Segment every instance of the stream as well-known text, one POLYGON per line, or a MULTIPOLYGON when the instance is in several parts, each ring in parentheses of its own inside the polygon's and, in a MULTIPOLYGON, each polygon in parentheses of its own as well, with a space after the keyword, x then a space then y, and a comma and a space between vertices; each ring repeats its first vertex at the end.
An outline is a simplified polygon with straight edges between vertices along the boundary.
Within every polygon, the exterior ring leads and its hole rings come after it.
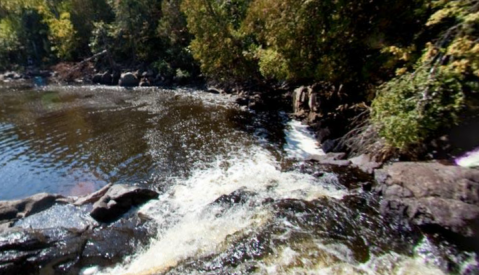
POLYGON ((20 85, 0 86, 0 201, 24 198, 40 192, 54 193, 69 196, 79 196, 91 193, 111 182, 136 185, 160 192, 160 199, 149 202, 137 210, 141 215, 150 219, 156 233, 146 246, 139 247, 134 254, 111 266, 90 265, 81 267, 79 274, 393 274, 478 274, 476 255, 459 249, 448 242, 382 219, 379 214, 377 198, 362 188, 365 183, 373 184, 372 177, 351 170, 320 166, 305 159, 312 155, 323 154, 304 125, 290 120, 285 112, 256 113, 245 110, 236 105, 234 96, 217 95, 186 88, 167 89, 149 88, 126 89, 113 87, 81 86, 32 88, 20 85))

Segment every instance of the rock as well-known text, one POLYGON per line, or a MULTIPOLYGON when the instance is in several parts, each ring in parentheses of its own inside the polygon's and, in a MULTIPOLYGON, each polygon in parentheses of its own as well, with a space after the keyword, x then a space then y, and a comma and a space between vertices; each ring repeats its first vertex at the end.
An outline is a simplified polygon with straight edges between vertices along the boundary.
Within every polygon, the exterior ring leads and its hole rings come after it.
POLYGON ((131 207, 140 205, 152 199, 158 199, 158 193, 148 189, 144 189, 136 187, 131 187, 124 185, 115 185, 108 189, 105 195, 98 200, 93 206, 93 208, 90 214, 95 220, 102 222, 109 222, 115 220, 128 211, 131 207))
POLYGON ((437 163, 429 163, 399 162, 375 171, 375 177, 379 184, 374 190, 383 196, 380 209, 383 215, 395 218, 404 219, 418 226, 428 226, 439 227, 467 237, 479 237, 479 170, 463 168, 456 166, 447 166, 437 163))
POLYGON ((151 85, 151 83, 148 78, 144 77, 146 78, 142 78, 139 84, 140 87, 150 87, 151 85))
POLYGON ((112 85, 112 83, 113 79, 111 74, 107 72, 105 72, 105 73, 101 75, 101 79, 100 83, 103 85, 112 85))
POLYGON ((137 216, 133 216, 128 218, 119 220, 113 224, 98 230, 95 230, 88 234, 88 240, 82 253, 82 258, 88 259, 89 262, 94 260, 98 263, 104 263, 107 265, 111 265, 111 259, 115 259, 117 261, 121 261, 122 257, 131 254, 135 253, 135 248, 139 245, 146 245, 156 232, 151 232, 148 230, 147 221, 142 220, 137 216))
POLYGON ((121 75, 121 77, 119 81, 119 85, 125 87, 132 87, 137 86, 139 85, 139 81, 137 77, 136 77, 134 73, 129 72, 121 75))
POLYGON ((249 99, 248 105, 249 109, 257 111, 259 111, 267 109, 267 105, 260 95, 257 95, 249 99))
POLYGON ((357 168, 368 174, 372 174, 374 171, 382 166, 382 163, 374 161, 372 157, 370 155, 364 154, 357 157, 349 159, 352 163, 352 166, 357 168))
POLYGON ((80 206, 91 203, 95 203, 97 201, 107 193, 109 189, 113 186, 113 183, 111 183, 98 190, 98 191, 86 196, 84 196, 76 200, 73 204, 77 206, 80 206))
POLYGON ((51 207, 56 203, 58 199, 63 198, 62 196, 43 193, 24 199, 20 200, 8 201, 0 201, 0 221, 7 221, 12 220, 17 218, 26 217, 33 214, 38 213, 51 207))
POLYGON ((325 155, 317 155, 309 156, 311 157, 307 160, 311 160, 319 162, 319 164, 326 165, 333 165, 337 166, 344 167, 351 165, 351 162, 348 160, 344 160, 344 159, 346 155, 345 153, 329 153, 325 155))
POLYGON ((83 232, 90 228, 98 226, 97 222, 90 217, 89 213, 85 207, 81 208, 69 204, 65 205, 56 205, 44 211, 20 220, 15 223, 12 227, 19 227, 27 229, 37 229, 60 228, 64 228, 78 232, 83 232))
POLYGON ((218 88, 213 87, 209 87, 208 89, 207 87, 207 92, 209 93, 216 94, 220 94, 224 93, 224 91, 218 88))
POLYGON ((331 136, 331 131, 328 126, 323 128, 319 128, 321 129, 316 133, 317 140, 321 143, 322 143, 326 140, 331 136))
POLYGON ((212 204, 215 205, 225 205, 232 206, 236 204, 244 204, 251 198, 257 195, 256 193, 243 189, 239 189, 230 194, 227 195, 223 195, 216 199, 212 204))
POLYGON ((95 84, 101 84, 102 78, 102 74, 97 74, 93 75, 92 79, 92 83, 95 84))
POLYGON ((329 139, 327 140, 326 140, 321 144, 322 150, 326 153, 335 152, 339 151, 337 149, 337 141, 329 139))
POLYGON ((247 106, 249 101, 250 100, 246 97, 240 97, 236 99, 236 103, 241 106, 247 106))
POLYGON ((53 267, 60 260, 63 262, 76 260, 84 245, 85 241, 76 234, 65 229, 56 228, 58 229, 34 230, 19 230, 9 232, 0 236, 0 274, 39 274, 41 268, 43 274, 59 274, 52 271, 53 267))
POLYGON ((120 77, 121 79, 121 75, 120 71, 116 70, 114 70, 112 76, 112 85, 118 85, 119 83, 120 77))

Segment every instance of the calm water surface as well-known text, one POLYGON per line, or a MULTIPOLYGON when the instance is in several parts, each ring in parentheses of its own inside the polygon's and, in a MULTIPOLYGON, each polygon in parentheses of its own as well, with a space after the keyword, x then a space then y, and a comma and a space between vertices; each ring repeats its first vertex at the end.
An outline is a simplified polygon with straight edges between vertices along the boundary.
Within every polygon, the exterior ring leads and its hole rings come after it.
POLYGON ((41 192, 56 193, 67 195, 81 195, 98 189, 110 182, 161 186, 173 177, 185 177, 196 167, 219 157, 228 155, 232 150, 241 149, 250 143, 245 123, 247 114, 226 106, 233 103, 228 98, 211 95, 200 99, 194 90, 159 90, 155 89, 123 90, 114 88, 82 87, 49 87, 45 89, 23 89, 19 87, 0 87, 0 199, 17 199, 41 192), (220 140, 230 140, 229 144, 239 141, 234 147, 228 146, 220 140))

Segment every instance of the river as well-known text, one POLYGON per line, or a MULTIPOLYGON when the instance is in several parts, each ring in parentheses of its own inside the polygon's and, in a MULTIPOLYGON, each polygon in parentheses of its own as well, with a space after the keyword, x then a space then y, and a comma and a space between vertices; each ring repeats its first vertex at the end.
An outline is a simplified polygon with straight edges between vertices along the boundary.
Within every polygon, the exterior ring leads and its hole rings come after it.
POLYGON ((298 122, 290 121, 285 112, 255 113, 242 109, 235 104, 235 97, 211 94, 193 89, 162 89, 152 88, 128 89, 93 86, 81 87, 65 87, 49 86, 35 89, 18 85, 0 87, 0 200, 23 198, 41 192, 57 193, 68 196, 78 196, 90 193, 111 182, 132 184, 154 189, 160 193, 159 199, 142 206, 138 211, 153 221, 157 233, 148 246, 139 248, 137 252, 114 266, 85 266, 80 274, 443 274, 448 272, 470 274, 470 268, 476 265, 475 254, 457 250, 455 246, 437 240, 382 219, 378 213, 376 197, 360 188, 362 183, 371 182, 372 178, 345 170, 323 167, 303 160, 312 154, 322 154, 305 127, 298 122))

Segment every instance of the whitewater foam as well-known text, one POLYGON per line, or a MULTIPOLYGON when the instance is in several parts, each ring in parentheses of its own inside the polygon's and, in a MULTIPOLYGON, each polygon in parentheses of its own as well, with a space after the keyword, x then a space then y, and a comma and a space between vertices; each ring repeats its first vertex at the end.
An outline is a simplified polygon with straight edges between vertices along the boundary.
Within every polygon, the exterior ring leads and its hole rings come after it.
POLYGON ((479 165, 479 149, 475 149, 477 150, 468 153, 464 156, 459 158, 456 160, 456 164, 463 167, 478 167, 479 165))
POLYGON ((309 130, 307 125, 302 125, 300 121, 292 120, 287 123, 285 131, 285 137, 287 142, 284 147, 287 154, 290 158, 304 159, 312 155, 325 155, 324 151, 320 148, 316 140, 309 130))

